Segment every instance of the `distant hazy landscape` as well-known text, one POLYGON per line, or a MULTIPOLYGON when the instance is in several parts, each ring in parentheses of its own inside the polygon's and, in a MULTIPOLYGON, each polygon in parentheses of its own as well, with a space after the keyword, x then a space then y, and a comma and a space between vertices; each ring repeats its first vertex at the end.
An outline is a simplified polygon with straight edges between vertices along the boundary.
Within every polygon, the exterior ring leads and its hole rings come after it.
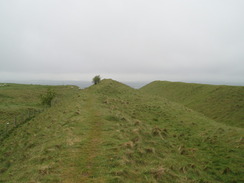
MULTIPOLYGON (((61 81, 43 80, 38 80, 40 81, 34 80, 36 81, 28 80, 23 81, 15 80, 6 80, 3 82, 2 80, 2 83, 10 83, 27 84, 32 84, 49 85, 73 85, 77 86, 81 88, 85 88, 91 86, 92 84, 92 82, 90 81, 61 81)), ((147 84, 149 82, 123 82, 126 84, 134 88, 138 88, 137 89, 147 84)), ((1 80, 0 82, 1 84, 1 80)))
MULTIPOLYGON (((77 86, 81 88, 84 88, 88 87, 92 85, 92 81, 78 81, 66 80, 62 81, 44 80, 7 80, 1 81, 0 79, 0 83, 10 83, 27 84, 31 84, 50 85, 73 85, 77 86)), ((244 82, 212 82, 205 81, 201 82, 190 82, 193 83, 205 84, 220 85, 225 85, 240 86, 244 86, 244 82)), ((146 81, 142 81, 134 82, 124 81, 126 82, 122 82, 125 84, 136 89, 138 89, 151 82, 146 81)))

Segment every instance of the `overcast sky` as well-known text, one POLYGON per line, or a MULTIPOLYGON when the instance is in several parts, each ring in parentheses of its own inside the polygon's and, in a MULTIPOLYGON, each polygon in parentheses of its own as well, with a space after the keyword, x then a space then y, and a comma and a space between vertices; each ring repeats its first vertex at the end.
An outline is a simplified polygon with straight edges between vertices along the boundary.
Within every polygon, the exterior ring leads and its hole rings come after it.
POLYGON ((148 81, 159 80, 180 81, 244 83, 244 0, 0 0, 0 80, 91 80, 94 75, 99 74, 104 78, 111 78, 121 81, 148 81))

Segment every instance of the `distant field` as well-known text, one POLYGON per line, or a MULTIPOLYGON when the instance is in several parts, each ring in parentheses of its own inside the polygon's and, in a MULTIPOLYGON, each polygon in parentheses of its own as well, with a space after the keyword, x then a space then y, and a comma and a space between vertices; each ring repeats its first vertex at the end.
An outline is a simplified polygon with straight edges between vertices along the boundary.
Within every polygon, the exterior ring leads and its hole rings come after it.
POLYGON ((62 182, 119 182, 162 183, 166 182, 179 183, 192 183, 199 182, 203 183, 244 182, 243 157, 244 144, 243 137, 243 129, 219 123, 193 110, 162 97, 145 93, 112 80, 104 80, 99 84, 82 90, 59 88, 64 93, 59 97, 60 102, 46 110, 42 113, 18 128, 0 144, 0 182, 16 183, 39 182, 45 183, 62 182))
POLYGON ((215 85, 195 84, 175 82, 159 81, 155 81, 141 88, 140 91, 150 94, 163 97, 175 102, 183 104, 188 107, 205 115, 219 122, 234 126, 240 127, 244 127, 244 86, 233 86, 215 85))

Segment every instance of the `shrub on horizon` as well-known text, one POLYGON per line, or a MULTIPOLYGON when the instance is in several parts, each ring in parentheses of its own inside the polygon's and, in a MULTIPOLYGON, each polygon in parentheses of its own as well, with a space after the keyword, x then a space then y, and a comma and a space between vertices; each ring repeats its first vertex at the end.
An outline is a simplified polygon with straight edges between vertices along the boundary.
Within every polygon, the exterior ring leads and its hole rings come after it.
POLYGON ((94 85, 98 84, 98 82, 99 84, 101 80, 100 75, 98 75, 94 77, 93 80, 94 85))

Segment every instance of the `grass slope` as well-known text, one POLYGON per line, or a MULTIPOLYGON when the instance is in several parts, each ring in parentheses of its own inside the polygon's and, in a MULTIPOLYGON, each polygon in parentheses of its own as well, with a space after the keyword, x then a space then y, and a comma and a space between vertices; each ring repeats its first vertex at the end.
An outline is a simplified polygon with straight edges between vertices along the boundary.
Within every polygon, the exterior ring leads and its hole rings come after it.
POLYGON ((112 80, 104 80, 99 84, 73 93, 63 99, 58 103, 19 128, 1 144, 0 153, 0 182, 26 182, 30 183, 45 182, 154 182, 230 182, 240 182, 244 181, 243 172, 243 129, 227 126, 216 122, 179 104, 171 102, 160 97, 149 95, 112 80))
POLYGON ((57 94, 56 101, 56 103, 59 98, 65 97, 63 96, 68 95, 74 91, 71 89, 76 87, 72 86, 53 86, 35 85, 13 84, 0 84, 0 124, 2 124, 13 120, 15 116, 19 116, 27 111, 27 109, 39 109, 44 107, 40 104, 40 96, 41 94, 45 94, 48 88, 50 88, 54 90, 57 94))
POLYGON ((196 84, 176 82, 159 81, 155 81, 145 86, 140 89, 142 91, 150 94, 164 97, 172 101, 180 103, 209 117, 219 122, 234 126, 240 127, 244 127, 244 86, 220 86, 216 85, 196 84))

